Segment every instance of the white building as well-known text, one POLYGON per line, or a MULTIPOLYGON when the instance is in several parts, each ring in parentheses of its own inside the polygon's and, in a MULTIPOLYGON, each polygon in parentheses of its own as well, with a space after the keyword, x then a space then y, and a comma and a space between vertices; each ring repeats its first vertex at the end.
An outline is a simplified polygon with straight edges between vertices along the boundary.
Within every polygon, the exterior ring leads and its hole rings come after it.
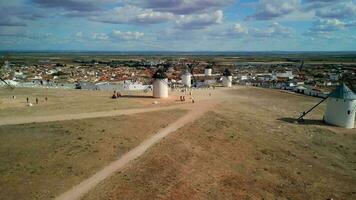
POLYGON ((343 85, 338 86, 335 91, 330 94, 327 102, 327 106, 324 118, 325 122, 337 126, 351 129, 354 128, 355 119, 356 105, 356 96, 345 84, 341 84, 343 85))
POLYGON ((14 72, 14 77, 16 80, 19 79, 25 79, 26 78, 26 74, 25 76, 23 72, 14 72))
POLYGON ((329 79, 333 81, 338 81, 340 77, 340 74, 336 73, 330 73, 329 75, 329 79))
POLYGON ((241 75, 241 74, 237 76, 239 80, 243 81, 244 80, 248 80, 249 79, 248 75, 241 75))
POLYGON ((294 79, 294 76, 292 71, 290 70, 288 70, 284 72, 278 72, 280 73, 273 72, 271 76, 272 76, 272 80, 277 80, 279 78, 287 78, 291 80, 292 79, 294 79))
POLYGON ((11 80, 4 80, 4 82, 2 81, 0 81, 0 86, 7 86, 8 85, 13 86, 17 86, 19 83, 15 81, 11 80))
POLYGON ((256 74, 256 79, 259 81, 265 81, 263 82, 267 81, 271 81, 272 79, 272 75, 269 73, 262 73, 260 74, 256 74))
POLYGON ((297 93, 305 94, 305 91, 308 89, 306 87, 299 85, 301 86, 297 86, 293 88, 293 91, 297 93))
POLYGON ((76 84, 76 88, 78 89, 89 90, 96 90, 121 91, 138 91, 142 90, 142 91, 147 89, 151 86, 149 85, 143 85, 143 84, 139 82, 126 81, 122 81, 120 82, 114 82, 116 83, 106 82, 93 83, 87 82, 80 82, 76 84))

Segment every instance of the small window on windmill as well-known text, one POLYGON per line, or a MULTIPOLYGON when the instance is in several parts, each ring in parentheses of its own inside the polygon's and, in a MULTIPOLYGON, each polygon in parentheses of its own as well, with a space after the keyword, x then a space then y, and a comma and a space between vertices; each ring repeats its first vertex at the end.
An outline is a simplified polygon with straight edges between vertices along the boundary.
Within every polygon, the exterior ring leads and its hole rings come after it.
POLYGON ((348 113, 349 116, 351 113, 351 111, 349 109, 347 113, 348 113))

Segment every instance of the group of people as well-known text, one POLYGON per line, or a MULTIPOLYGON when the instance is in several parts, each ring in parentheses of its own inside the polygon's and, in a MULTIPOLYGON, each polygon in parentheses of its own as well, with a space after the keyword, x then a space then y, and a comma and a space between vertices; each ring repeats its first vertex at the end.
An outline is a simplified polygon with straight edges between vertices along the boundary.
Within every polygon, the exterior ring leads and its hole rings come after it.
POLYGON ((186 101, 185 96, 180 96, 180 101, 186 101))
MULTIPOLYGON (((26 102, 28 106, 32 106, 32 102, 31 104, 30 99, 29 97, 26 97, 26 102)), ((36 104, 39 104, 39 100, 36 96, 35 100, 36 104)), ((48 97, 46 95, 45 100, 46 101, 48 101, 48 97)), ((16 96, 13 96, 13 99, 16 99, 16 96)))
MULTIPOLYGON (((192 104, 193 103, 195 103, 195 100, 193 96, 192 97, 192 93, 190 90, 189 94, 191 97, 192 104)), ((184 96, 180 96, 180 101, 185 102, 186 101, 186 97, 183 95, 184 96)), ((182 90, 182 92, 183 92, 183 91, 182 90)))
POLYGON ((114 92, 111 98, 114 99, 116 99, 122 97, 122 94, 119 92, 114 91, 114 92))

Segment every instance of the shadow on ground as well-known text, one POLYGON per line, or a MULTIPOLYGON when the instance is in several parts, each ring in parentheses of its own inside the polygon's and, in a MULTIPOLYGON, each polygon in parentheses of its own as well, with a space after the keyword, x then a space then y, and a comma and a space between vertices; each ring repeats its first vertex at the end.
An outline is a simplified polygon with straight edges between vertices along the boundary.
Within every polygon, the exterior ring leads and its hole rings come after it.
POLYGON ((277 120, 289 123, 304 125, 328 125, 322 120, 306 119, 298 121, 297 120, 296 118, 280 118, 277 120))
POLYGON ((140 95, 123 95, 120 97, 118 97, 118 99, 123 98, 142 98, 149 99, 153 99, 153 97, 152 96, 140 95))

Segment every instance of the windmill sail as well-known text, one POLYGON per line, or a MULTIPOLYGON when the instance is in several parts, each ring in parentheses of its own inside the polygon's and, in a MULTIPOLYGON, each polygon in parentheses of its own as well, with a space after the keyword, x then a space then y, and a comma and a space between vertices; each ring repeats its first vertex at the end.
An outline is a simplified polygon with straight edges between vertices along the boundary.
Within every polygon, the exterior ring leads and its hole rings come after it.
POLYGON ((1 82, 3 82, 8 88, 13 89, 14 89, 14 86, 13 86, 7 82, 2 78, 0 77, 1 82))

